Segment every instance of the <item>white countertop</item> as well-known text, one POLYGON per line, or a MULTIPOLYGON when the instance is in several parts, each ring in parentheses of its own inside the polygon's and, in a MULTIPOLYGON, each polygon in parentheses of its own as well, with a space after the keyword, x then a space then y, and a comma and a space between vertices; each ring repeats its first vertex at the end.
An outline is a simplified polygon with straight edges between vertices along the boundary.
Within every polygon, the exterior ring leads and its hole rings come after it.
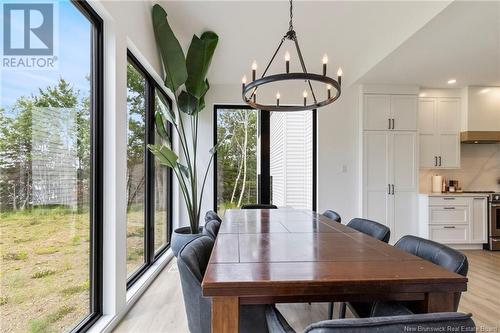
POLYGON ((448 192, 446 193, 420 193, 420 195, 426 195, 432 197, 440 197, 444 196, 449 197, 453 196, 462 197, 487 197, 491 194, 487 193, 473 193, 453 192, 448 192))

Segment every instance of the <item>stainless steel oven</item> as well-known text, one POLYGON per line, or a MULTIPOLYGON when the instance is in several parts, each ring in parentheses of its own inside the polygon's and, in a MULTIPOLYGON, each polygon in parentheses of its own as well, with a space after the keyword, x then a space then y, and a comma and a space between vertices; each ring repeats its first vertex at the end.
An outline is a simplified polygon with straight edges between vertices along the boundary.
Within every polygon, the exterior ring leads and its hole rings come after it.
POLYGON ((488 248, 491 250, 500 250, 500 193, 495 193, 490 195, 489 202, 489 231, 488 248))

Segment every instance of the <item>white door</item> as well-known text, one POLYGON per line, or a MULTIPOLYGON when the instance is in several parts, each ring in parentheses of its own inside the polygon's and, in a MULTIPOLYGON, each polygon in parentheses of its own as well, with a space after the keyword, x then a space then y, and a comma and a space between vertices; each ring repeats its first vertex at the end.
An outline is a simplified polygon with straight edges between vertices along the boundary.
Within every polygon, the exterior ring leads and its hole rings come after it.
POLYGON ((443 133, 439 133, 439 140, 440 154, 438 158, 438 163, 441 168, 460 168, 460 141, 459 134, 455 133, 453 134, 443 133))
POLYGON ((487 197, 478 197, 476 198, 472 198, 472 210, 471 212, 472 216, 470 226, 470 243, 487 243, 487 197))
POLYGON ((405 95, 392 95, 391 98, 391 114, 393 119, 393 130, 416 130, 418 121, 417 118, 417 100, 415 96, 405 95))
POLYGON ((393 232, 392 240, 395 241, 401 237, 408 234, 417 235, 418 231, 417 218, 417 187, 418 189, 417 178, 418 168, 416 159, 417 153, 417 134, 414 132, 394 132, 392 135, 391 145, 392 159, 392 182, 394 185, 394 190, 393 199, 394 203, 393 232))
POLYGON ((391 133, 374 131, 364 131, 364 157, 363 161, 364 165, 364 216, 369 219, 374 220, 383 224, 390 226, 389 212, 391 212, 389 198, 389 184, 391 183, 389 179, 389 163, 390 159, 389 142, 391 133))
POLYGON ((435 168, 438 164, 438 160, 437 156, 439 155, 439 141, 436 139, 438 135, 432 134, 424 134, 420 133, 419 136, 420 156, 419 161, 421 168, 435 168))
POLYGON ((460 131, 460 99, 456 98, 439 98, 437 102, 437 129, 439 133, 456 133, 460 131))
POLYGON ((364 130, 389 130, 390 108, 390 95, 364 95, 364 130))
POLYGON ((432 168, 437 166, 437 157, 439 154, 439 144, 438 137, 436 134, 436 123, 437 103, 437 99, 433 98, 419 98, 419 104, 418 117, 419 129, 420 151, 419 156, 420 166, 426 168, 432 168))
POLYGON ((454 98, 439 98, 437 110, 437 128, 440 152, 438 156, 439 161, 438 166, 442 168, 460 168, 460 139, 459 135, 460 127, 460 99, 454 98))

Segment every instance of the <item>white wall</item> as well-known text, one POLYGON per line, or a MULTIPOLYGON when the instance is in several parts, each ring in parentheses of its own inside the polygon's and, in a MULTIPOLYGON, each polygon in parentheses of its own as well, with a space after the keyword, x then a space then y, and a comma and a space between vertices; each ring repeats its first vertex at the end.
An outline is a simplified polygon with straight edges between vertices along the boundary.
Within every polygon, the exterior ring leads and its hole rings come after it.
MULTIPOLYGON (((318 180, 317 193, 318 211, 322 212, 326 209, 332 209, 338 211, 344 221, 348 221, 352 218, 360 215, 359 181, 361 176, 359 165, 359 109, 358 105, 359 93, 359 86, 345 87, 339 100, 328 106, 318 110, 318 180)), ((207 107, 200 115, 200 152, 208 152, 213 144, 213 104, 244 104, 241 98, 241 87, 239 82, 229 85, 212 85, 207 95, 206 103, 207 107)), ((206 195, 202 211, 213 209, 213 175, 211 171, 206 188, 206 195)), ((275 91, 260 89, 258 98, 264 100, 274 100, 275 91)), ((280 88, 283 104, 286 100, 287 91, 293 92, 293 96, 301 96, 300 92, 295 91, 296 86, 289 89, 280 88)), ((206 164, 210 154, 205 153, 199 161, 206 164)))

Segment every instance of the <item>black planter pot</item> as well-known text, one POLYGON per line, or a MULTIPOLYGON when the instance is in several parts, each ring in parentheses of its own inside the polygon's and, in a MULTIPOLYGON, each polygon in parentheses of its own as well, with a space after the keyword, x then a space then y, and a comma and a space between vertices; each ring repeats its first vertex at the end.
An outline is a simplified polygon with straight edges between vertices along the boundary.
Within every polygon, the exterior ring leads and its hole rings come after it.
POLYGON ((188 243, 192 240, 202 236, 202 227, 199 227, 199 234, 192 234, 189 226, 185 227, 181 227, 174 230, 172 235, 170 247, 175 257, 177 257, 180 250, 188 243))

